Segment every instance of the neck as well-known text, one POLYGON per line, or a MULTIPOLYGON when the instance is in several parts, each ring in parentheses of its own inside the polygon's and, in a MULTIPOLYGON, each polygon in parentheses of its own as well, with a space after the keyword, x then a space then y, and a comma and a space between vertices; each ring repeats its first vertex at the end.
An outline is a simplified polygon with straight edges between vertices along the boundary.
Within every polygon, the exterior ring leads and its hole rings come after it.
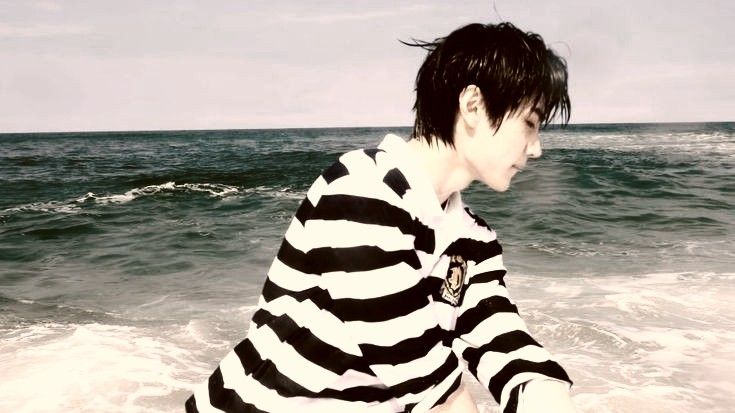
POLYGON ((433 187, 439 203, 444 203, 452 193, 460 191, 468 186, 472 181, 472 176, 453 147, 447 145, 439 140, 434 140, 433 144, 429 145, 425 139, 411 139, 408 143, 411 150, 415 156, 421 169, 428 176, 433 187))

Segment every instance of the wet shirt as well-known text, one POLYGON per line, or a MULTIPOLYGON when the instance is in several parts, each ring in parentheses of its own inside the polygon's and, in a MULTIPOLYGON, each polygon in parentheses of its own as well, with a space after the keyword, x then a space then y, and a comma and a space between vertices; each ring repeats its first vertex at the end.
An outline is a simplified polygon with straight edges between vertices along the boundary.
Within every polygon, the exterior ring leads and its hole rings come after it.
POLYGON ((514 411, 521 385, 533 379, 571 380, 545 349, 531 337, 505 287, 502 249, 493 230, 463 204, 459 193, 452 194, 444 206, 440 205, 428 179, 422 173, 403 138, 388 134, 378 148, 346 152, 315 181, 293 218, 269 272, 246 338, 225 357, 210 378, 198 388, 187 402, 187 411, 278 412, 424 412, 444 402, 459 386, 464 368, 473 374, 505 411, 514 411))

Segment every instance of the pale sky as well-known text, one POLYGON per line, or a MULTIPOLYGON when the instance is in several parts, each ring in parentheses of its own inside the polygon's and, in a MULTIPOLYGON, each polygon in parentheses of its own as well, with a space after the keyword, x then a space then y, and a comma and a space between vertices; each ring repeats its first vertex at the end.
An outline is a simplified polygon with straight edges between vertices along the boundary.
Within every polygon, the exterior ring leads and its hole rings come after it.
POLYGON ((501 0, 491 1, 297 1, 293 0, 141 1, 100 0, 66 1, 0 0, 0 132, 115 130, 218 129, 359 126, 407 126, 412 123, 413 81, 425 52, 399 44, 398 39, 434 40, 467 23, 510 21, 525 30, 537 32, 569 62, 572 123, 735 121, 735 3, 731 0, 673 1, 501 0))

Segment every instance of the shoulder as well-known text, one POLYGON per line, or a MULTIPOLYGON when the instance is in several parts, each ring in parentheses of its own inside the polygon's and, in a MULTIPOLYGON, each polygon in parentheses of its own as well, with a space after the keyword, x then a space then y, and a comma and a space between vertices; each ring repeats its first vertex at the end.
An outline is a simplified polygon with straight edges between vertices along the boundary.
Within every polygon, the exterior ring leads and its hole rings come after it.
POLYGON ((464 217, 465 237, 471 238, 485 242, 499 242, 496 232, 481 216, 476 213, 469 207, 463 203, 464 217))
POLYGON ((467 205, 462 205, 466 215, 470 218, 472 223, 477 226, 486 230, 494 232, 494 230, 489 226, 485 220, 471 210, 467 205))
POLYGON ((338 160, 324 170, 317 179, 307 195, 315 206, 324 195, 344 195, 382 200, 402 209, 408 209, 408 205, 403 200, 403 196, 410 187, 409 182, 401 170, 400 163, 391 154, 381 149, 373 148, 350 151, 340 156, 338 160))

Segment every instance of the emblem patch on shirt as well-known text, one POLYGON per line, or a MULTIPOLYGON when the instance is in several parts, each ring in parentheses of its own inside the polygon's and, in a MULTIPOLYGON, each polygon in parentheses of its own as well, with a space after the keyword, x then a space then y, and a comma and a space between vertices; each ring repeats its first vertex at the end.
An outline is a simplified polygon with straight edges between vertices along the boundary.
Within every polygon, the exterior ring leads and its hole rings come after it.
POLYGON ((440 290, 441 297, 452 305, 456 306, 459 302, 461 292, 467 270, 467 265, 464 259, 458 255, 452 255, 450 258, 449 269, 448 267, 447 275, 440 290))

